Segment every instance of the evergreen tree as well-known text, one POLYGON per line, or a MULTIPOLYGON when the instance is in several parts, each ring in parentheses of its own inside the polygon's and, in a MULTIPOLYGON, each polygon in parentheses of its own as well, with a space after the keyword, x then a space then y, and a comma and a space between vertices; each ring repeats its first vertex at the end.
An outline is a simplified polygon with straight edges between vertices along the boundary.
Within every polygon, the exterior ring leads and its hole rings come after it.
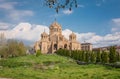
POLYGON ((116 51, 114 46, 112 46, 110 47, 109 60, 110 63, 115 63, 116 61, 116 51))
POLYGON ((101 62, 104 64, 109 62, 108 59, 109 61, 108 53, 104 51, 103 51, 101 55, 101 62))
POLYGON ((87 62, 88 64, 89 60, 89 52, 87 50, 85 53, 85 62, 87 62))
POLYGON ((82 51, 78 51, 79 54, 77 55, 79 56, 78 59, 80 61, 82 61, 82 51))
POLYGON ((116 55, 117 61, 120 61, 120 53, 118 51, 116 55))
POLYGON ((82 53, 81 61, 85 61, 85 52, 84 51, 80 52, 82 53))
POLYGON ((91 63, 95 63, 96 59, 96 56, 94 52, 92 52, 91 51, 90 56, 91 63))
POLYGON ((102 62, 101 61, 101 54, 99 50, 96 54, 96 63, 102 62))

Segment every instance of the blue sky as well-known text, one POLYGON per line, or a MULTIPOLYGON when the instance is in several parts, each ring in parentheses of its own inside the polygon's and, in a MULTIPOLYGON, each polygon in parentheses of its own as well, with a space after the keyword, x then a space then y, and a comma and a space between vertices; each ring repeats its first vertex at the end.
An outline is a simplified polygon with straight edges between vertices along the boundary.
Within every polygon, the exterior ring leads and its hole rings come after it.
POLYGON ((62 25, 63 29, 64 29, 68 28, 72 30, 80 33, 85 32, 96 32, 98 34, 103 35, 111 32, 111 20, 115 18, 119 18, 120 16, 120 0, 77 0, 78 2, 78 8, 75 8, 73 7, 72 13, 68 15, 69 14, 64 14, 62 11, 64 10, 60 10, 58 14, 56 13, 54 9, 51 9, 43 5, 42 0, 0 0, 4 3, 13 3, 15 11, 16 10, 28 10, 34 13, 33 14, 32 16, 26 16, 23 18, 19 20, 9 20, 12 18, 8 18, 6 11, 2 9, 0 9, 0 21, 9 23, 13 23, 15 24, 21 22, 29 22, 35 24, 42 24, 47 25, 49 26, 51 22, 53 22, 56 17, 57 19, 57 21, 62 25))
POLYGON ((62 26, 63 30, 68 29, 71 31, 73 31, 80 34, 83 33, 93 33, 101 37, 104 37, 110 34, 113 35, 116 33, 118 33, 120 30, 120 0, 77 0, 78 2, 78 8, 73 7, 71 12, 70 10, 69 12, 68 8, 64 9, 61 9, 58 14, 56 13, 54 9, 51 9, 43 5, 43 1, 45 0, 0 0, 0 28, 3 32, 5 30, 3 29, 9 30, 13 29, 21 23, 29 23, 33 25, 32 29, 33 27, 34 29, 34 25, 43 25, 47 27, 53 22, 54 22, 55 18, 57 19, 58 23, 60 23, 62 26))

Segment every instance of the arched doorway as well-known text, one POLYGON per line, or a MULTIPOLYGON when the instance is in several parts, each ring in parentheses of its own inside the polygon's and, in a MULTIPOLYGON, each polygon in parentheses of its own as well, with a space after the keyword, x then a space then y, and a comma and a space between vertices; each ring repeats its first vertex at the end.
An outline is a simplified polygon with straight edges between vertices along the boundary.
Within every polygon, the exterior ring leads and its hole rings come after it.
POLYGON ((57 44, 54 44, 54 50, 57 50, 57 44))
POLYGON ((67 49, 67 44, 65 44, 64 47, 64 49, 67 49))

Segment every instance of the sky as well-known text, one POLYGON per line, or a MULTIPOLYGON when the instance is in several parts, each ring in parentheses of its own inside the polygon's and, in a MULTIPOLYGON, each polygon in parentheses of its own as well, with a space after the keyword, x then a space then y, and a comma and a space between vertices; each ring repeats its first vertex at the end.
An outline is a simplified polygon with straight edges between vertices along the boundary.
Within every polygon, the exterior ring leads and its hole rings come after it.
POLYGON ((49 33, 49 26, 55 21, 55 17, 57 21, 62 27, 63 33, 67 39, 69 37, 69 33, 70 35, 73 31, 77 36, 77 40, 81 43, 86 42, 92 43, 93 45, 93 47, 102 47, 112 45, 120 45, 120 0, 77 0, 78 6, 77 8, 73 7, 71 11, 67 8, 59 10, 59 11, 60 12, 56 13, 55 9, 48 8, 48 7, 44 5, 44 0, 0 0, 0 33, 4 32, 7 39, 17 39, 25 41, 23 42, 30 45, 35 43, 34 42, 39 40, 40 39, 40 35, 44 30, 44 28, 46 32, 49 33))

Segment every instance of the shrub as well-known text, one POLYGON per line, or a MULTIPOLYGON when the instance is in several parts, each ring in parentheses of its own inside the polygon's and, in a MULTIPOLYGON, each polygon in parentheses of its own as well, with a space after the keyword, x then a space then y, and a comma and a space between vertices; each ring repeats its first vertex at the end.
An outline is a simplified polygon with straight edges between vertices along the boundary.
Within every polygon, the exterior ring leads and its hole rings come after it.
POLYGON ((39 50, 37 50, 36 54, 36 58, 37 57, 41 55, 41 51, 39 50))

